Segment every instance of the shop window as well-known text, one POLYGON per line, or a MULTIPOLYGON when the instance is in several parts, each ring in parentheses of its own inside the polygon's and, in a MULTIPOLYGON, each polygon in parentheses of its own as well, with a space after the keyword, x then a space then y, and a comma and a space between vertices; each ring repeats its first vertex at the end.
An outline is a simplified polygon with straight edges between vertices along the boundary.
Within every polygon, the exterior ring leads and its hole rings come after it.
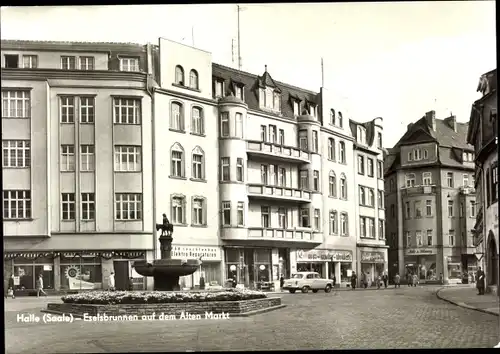
POLYGON ((54 280, 53 259, 49 257, 43 257, 36 259, 34 259, 19 257, 14 260, 14 275, 19 277, 19 284, 18 289, 35 289, 36 279, 41 273, 42 275, 44 289, 54 289, 54 280))
POLYGON ((352 263, 340 263, 341 269, 341 282, 350 282, 350 276, 347 276, 349 275, 347 274, 352 272, 352 263))
POLYGON ((60 275, 61 289, 79 290, 102 289, 102 270, 100 258, 96 257, 80 257, 78 256, 74 258, 61 256, 60 263, 60 275))
POLYGON ((255 257, 256 263, 258 262, 265 263, 269 263, 270 261, 270 250, 268 249, 256 249, 255 252, 255 257))
POLYGON ((240 258, 239 249, 233 249, 229 248, 225 250, 226 258, 226 262, 229 263, 239 263, 240 261, 239 256, 240 258))

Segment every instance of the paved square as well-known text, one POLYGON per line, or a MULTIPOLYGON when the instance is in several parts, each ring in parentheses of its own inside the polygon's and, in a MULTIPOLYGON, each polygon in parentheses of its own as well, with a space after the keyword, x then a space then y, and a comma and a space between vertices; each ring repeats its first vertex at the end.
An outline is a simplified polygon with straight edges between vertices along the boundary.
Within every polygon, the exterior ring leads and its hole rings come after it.
POLYGON ((227 320, 214 320, 147 322, 123 322, 91 323, 80 321, 72 323, 18 323, 15 316, 20 313, 41 315, 39 311, 47 303, 58 299, 6 299, 6 352, 10 354, 19 353, 57 353, 173 351, 242 350, 354 349, 409 348, 493 348, 500 340, 499 317, 488 314, 461 308, 438 299, 435 294, 436 288, 424 287, 399 289, 342 291, 337 295, 321 293, 313 294, 282 294, 283 303, 289 305, 283 309, 246 318, 234 318, 227 320))

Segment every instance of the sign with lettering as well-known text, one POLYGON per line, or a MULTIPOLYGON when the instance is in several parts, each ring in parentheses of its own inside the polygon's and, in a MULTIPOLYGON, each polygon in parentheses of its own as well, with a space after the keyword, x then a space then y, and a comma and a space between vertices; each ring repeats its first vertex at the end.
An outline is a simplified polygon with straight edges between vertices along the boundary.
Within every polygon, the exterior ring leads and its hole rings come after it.
POLYGON ((384 253, 380 252, 361 252, 361 262, 364 263, 384 263, 385 261, 384 253))
POLYGON ((330 250, 306 250, 308 251, 300 250, 296 250, 297 262, 310 261, 308 262, 315 261, 323 261, 346 262, 352 262, 353 259, 351 251, 347 251, 341 250, 342 251, 330 250))
POLYGON ((435 254, 437 253, 435 249, 427 248, 411 248, 405 250, 405 255, 430 255, 435 254))
POLYGON ((221 261, 221 252, 219 247, 209 246, 186 246, 172 245, 172 252, 171 250, 172 259, 193 259, 202 257, 201 261, 221 261))

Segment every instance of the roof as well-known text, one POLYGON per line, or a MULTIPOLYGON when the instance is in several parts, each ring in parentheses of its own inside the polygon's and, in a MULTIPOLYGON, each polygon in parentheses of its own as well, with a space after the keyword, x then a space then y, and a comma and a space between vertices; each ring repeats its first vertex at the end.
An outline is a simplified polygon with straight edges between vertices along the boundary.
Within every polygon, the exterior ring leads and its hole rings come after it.
POLYGON ((7 49, 21 49, 34 50, 38 49, 53 50, 79 50, 86 49, 89 51, 109 51, 107 50, 118 48, 130 50, 136 50, 145 48, 145 44, 118 42, 90 42, 68 41, 49 41, 25 40, 1 39, 1 46, 2 50, 7 49))
POLYGON ((234 83, 239 83, 244 85, 244 98, 250 110, 261 111, 259 104, 259 93, 257 88, 267 86, 276 88, 281 91, 281 114, 267 111, 262 111, 268 114, 286 117, 290 119, 294 119, 293 104, 293 99, 299 99, 302 104, 309 102, 317 104, 317 98, 319 93, 300 88, 274 80, 267 70, 261 75, 257 75, 227 67, 213 62, 212 67, 212 76, 223 80, 225 84, 225 94, 230 94, 234 83))

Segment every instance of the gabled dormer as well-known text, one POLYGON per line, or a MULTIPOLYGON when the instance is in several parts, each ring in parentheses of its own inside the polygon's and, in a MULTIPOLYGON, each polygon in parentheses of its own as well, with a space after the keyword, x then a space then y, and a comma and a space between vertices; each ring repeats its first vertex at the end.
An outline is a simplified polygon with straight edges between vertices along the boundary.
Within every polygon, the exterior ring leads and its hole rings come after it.
POLYGON ((361 144, 366 145, 367 144, 367 140, 366 129, 364 126, 360 125, 358 125, 357 130, 357 142, 361 144))
POLYGON ((270 110, 274 112, 281 112, 281 95, 282 91, 274 81, 270 75, 267 71, 267 66, 266 64, 264 74, 258 78, 257 87, 259 96, 259 105, 261 109, 266 110, 270 110))
POLYGON ((230 91, 234 97, 236 97, 244 101, 244 91, 245 85, 243 82, 239 81, 236 79, 232 78, 230 84, 230 91))
POLYGON ((302 100, 298 95, 291 93, 289 93, 289 103, 292 108, 294 117, 297 117, 301 115, 301 108, 302 100))

